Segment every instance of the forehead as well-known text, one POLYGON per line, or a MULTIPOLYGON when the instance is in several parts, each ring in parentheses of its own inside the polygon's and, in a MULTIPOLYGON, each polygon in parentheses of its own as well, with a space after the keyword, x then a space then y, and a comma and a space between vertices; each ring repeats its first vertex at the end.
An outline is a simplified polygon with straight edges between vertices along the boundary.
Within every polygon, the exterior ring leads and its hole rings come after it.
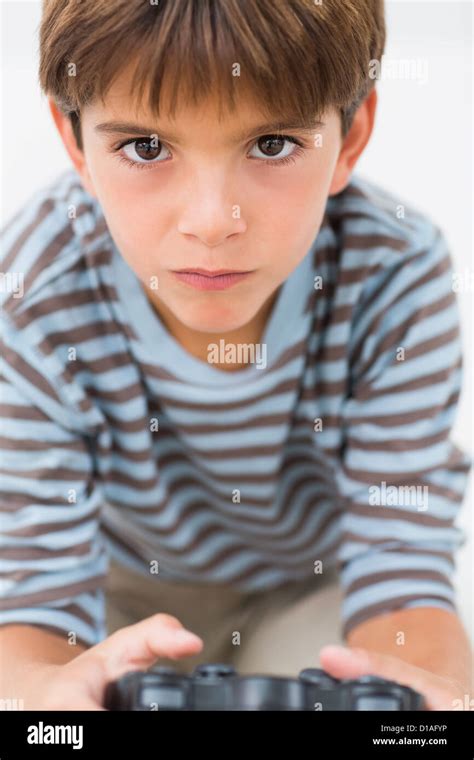
POLYGON ((178 133, 184 125, 196 129, 213 123, 221 129, 235 129, 236 131, 252 122, 260 122, 272 119, 272 115, 259 107, 257 100, 252 93, 243 93, 236 101, 234 110, 223 109, 216 95, 211 91, 208 97, 195 104, 178 99, 177 106, 173 115, 168 107, 170 96, 165 86, 162 90, 159 106, 156 113, 152 112, 148 106, 148 98, 146 93, 139 104, 129 88, 129 79, 125 77, 117 77, 104 98, 104 102, 98 100, 87 109, 95 122, 106 120, 121 122, 128 122, 152 126, 157 123, 178 133))
POLYGON ((172 114, 169 108, 171 93, 165 77, 161 90, 159 108, 154 112, 150 110, 148 98, 148 88, 145 86, 142 98, 138 102, 133 89, 134 66, 130 64, 116 76, 104 97, 103 102, 100 98, 84 110, 84 115, 89 117, 97 131, 104 133, 112 133, 112 129, 107 127, 112 123, 121 125, 120 132, 132 132, 127 127, 133 125, 137 126, 136 132, 143 135, 161 131, 164 138, 164 131, 182 143, 194 133, 213 133, 220 136, 225 135, 228 142, 237 141, 249 135, 259 127, 272 127, 276 131, 286 129, 302 129, 309 133, 323 126, 323 122, 315 118, 303 123, 297 115, 290 113, 277 113, 262 107, 257 94, 243 85, 238 89, 233 110, 229 105, 223 106, 216 92, 210 89, 208 96, 195 103, 190 103, 178 98, 176 110, 172 114))
MULTIPOLYGON (((152 84, 148 82, 138 81, 143 90, 140 103, 137 97, 137 82, 133 79, 138 63, 136 59, 122 68, 117 74, 111 83, 104 98, 106 110, 120 108, 122 112, 125 107, 136 114, 147 114, 147 108, 145 104, 149 104, 149 94, 152 84)), ((173 94, 172 87, 175 80, 170 80, 165 70, 161 85, 160 101, 159 105, 164 114, 169 111, 168 107, 173 94)), ((239 85, 240 97, 237 95, 242 107, 246 104, 251 108, 258 109, 258 98, 249 90, 244 91, 244 87, 239 85)), ((202 101, 208 107, 217 104, 217 91, 215 97, 211 86, 209 96, 204 99, 200 97, 200 105, 202 101)), ((179 98, 179 107, 181 111, 188 110, 187 104, 178 94, 179 98)), ((203 110, 197 107, 196 111, 203 110)))

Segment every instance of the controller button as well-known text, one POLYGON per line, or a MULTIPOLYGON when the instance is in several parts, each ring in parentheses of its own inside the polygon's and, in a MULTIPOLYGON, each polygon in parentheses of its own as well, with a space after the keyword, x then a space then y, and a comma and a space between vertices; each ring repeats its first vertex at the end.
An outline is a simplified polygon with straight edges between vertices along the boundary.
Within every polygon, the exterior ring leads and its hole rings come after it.
POLYGON ((217 663, 215 664, 202 664, 196 667, 192 675, 197 678, 221 678, 236 675, 236 671, 234 667, 230 665, 217 663))
POLYGON ((308 668, 301 671, 299 675, 299 678, 302 682, 318 686, 329 687, 334 686, 339 682, 330 676, 324 671, 322 669, 312 668, 308 668))
POLYGON ((364 675, 359 677, 358 679, 349 679, 341 681, 341 684, 361 685, 365 684, 370 685, 385 685, 390 684, 391 686, 396 685, 392 682, 386 679, 380 677, 368 675, 364 675))
POLYGON ((157 665, 148 672, 154 675, 178 675, 178 671, 171 666, 161 665, 157 665))
POLYGON ((397 711, 402 709, 402 705, 397 697, 388 695, 386 696, 371 695, 364 696, 356 696, 353 710, 362 711, 397 711))

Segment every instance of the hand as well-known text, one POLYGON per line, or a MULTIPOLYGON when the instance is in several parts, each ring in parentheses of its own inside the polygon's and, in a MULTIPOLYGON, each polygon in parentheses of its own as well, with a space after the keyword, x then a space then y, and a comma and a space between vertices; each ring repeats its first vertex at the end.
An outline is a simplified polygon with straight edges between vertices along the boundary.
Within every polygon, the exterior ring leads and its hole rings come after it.
POLYGON ((427 710, 447 710, 474 709, 474 700, 469 693, 469 688, 451 679, 439 676, 433 673, 406 662, 399 658, 359 648, 348 648, 336 646, 327 646, 322 648, 320 655, 321 667, 332 676, 339 679, 348 679, 357 678, 364 675, 372 675, 391 680, 410 687, 424 696, 427 710))
POLYGON ((197 654, 203 647, 202 639, 183 628, 178 619, 167 614, 156 614, 144 620, 116 631, 105 640, 85 651, 64 665, 41 665, 31 680, 33 690, 28 696, 26 709, 43 710, 104 710, 103 702, 106 685, 131 670, 146 670, 160 657, 176 659, 197 654))

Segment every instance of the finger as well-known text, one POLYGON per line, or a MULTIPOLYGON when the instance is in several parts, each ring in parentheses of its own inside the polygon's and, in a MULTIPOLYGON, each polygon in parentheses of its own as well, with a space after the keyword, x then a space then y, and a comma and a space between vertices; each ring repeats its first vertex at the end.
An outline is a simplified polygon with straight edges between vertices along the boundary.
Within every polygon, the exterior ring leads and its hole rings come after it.
POLYGON ((449 709, 446 704, 452 701, 453 695, 448 681, 430 672, 392 656, 357 648, 352 649, 338 646, 326 646, 321 649, 320 656, 321 667, 332 676, 341 679, 355 679, 365 675, 373 675, 408 686, 425 696, 429 709, 449 709))
POLYGON ((124 673, 134 669, 147 669, 160 657, 176 659, 198 653, 203 647, 202 639, 184 628, 178 619, 170 615, 159 613, 137 623, 118 630, 106 639, 76 658, 76 662, 89 655, 100 661, 105 666, 106 676, 110 679, 116 679, 124 673))
POLYGON ((401 678, 414 678, 426 676, 426 671, 392 656, 385 655, 359 648, 349 648, 334 646, 325 646, 320 653, 320 660, 324 669, 336 678, 357 678, 361 676, 373 674, 389 680, 397 681, 401 678))

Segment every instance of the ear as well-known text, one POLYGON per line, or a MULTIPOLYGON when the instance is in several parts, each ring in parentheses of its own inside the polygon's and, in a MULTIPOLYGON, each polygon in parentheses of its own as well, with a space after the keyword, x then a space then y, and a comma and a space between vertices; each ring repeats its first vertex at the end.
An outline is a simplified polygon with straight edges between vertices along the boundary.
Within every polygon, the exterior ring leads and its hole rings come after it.
POLYGON ((64 145, 77 171, 81 178, 84 188, 93 196, 95 196, 93 185, 88 169, 84 153, 78 146, 76 140, 69 117, 60 110, 52 98, 48 98, 48 105, 57 129, 64 145))
POLYGON ((354 116, 350 129, 343 142, 333 176, 329 191, 329 195, 334 195, 342 191, 349 182, 352 170, 358 159, 362 153, 370 138, 374 125, 377 101, 377 94, 375 86, 367 97, 358 108, 354 116))

